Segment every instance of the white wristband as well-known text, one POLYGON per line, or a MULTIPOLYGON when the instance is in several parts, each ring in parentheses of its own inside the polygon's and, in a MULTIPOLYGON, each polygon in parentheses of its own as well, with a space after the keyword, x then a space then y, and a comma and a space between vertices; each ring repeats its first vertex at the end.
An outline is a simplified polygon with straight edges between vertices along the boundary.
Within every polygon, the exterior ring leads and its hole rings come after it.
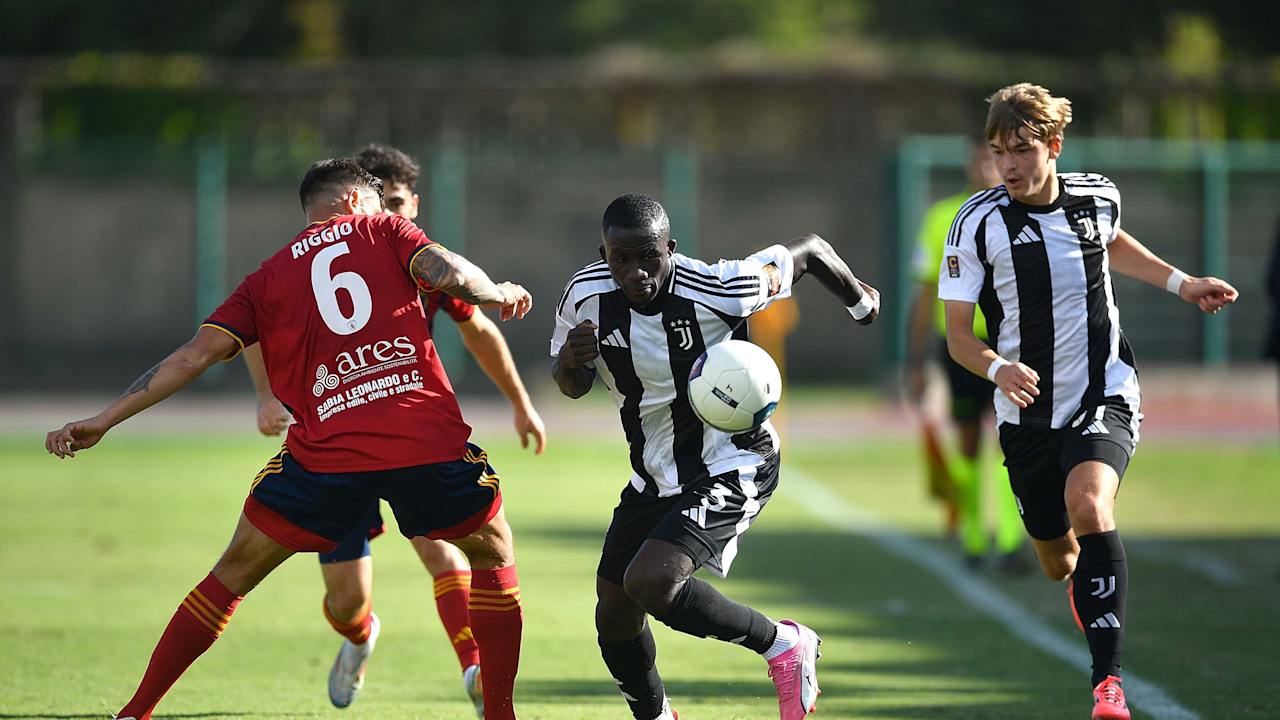
POLYGON ((991 382, 995 383, 995 377, 998 370, 1002 367, 1011 364, 1010 362, 1001 357, 997 356, 988 367, 986 375, 991 382))
POLYGON ((1180 288, 1184 281, 1188 279, 1187 275, 1178 269, 1174 268, 1166 281, 1166 290, 1175 295, 1180 295, 1180 288))
POLYGON ((874 302, 870 293, 864 291, 860 300, 853 306, 846 307, 846 309, 855 320, 863 320, 874 308, 874 302))

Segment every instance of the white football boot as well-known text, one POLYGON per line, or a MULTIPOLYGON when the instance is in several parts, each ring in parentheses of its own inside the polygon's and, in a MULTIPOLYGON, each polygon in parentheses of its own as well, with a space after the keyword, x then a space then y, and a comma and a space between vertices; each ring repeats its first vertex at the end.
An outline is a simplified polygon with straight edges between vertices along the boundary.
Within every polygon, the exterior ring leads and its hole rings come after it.
POLYGON ((373 651, 380 632, 380 622, 376 614, 371 614, 371 626, 368 639, 364 644, 356 645, 349 640, 344 640, 328 678, 328 687, 329 697, 333 705, 338 708, 346 708, 353 703, 363 685, 369 658, 373 651))
POLYGON ((463 675, 464 688, 467 695, 473 704, 477 717, 483 720, 484 716, 484 710, 483 689, 480 665, 471 665, 464 670, 463 675))

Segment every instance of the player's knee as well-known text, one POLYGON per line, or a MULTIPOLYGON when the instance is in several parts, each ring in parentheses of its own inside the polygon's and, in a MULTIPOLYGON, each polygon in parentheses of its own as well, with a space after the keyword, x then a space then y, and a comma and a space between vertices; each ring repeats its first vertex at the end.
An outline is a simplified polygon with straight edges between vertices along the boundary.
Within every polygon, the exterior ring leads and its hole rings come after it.
POLYGON ((346 623, 354 621, 367 606, 370 601, 370 597, 359 584, 349 586, 330 586, 327 590, 325 598, 325 604, 331 617, 339 621, 346 623))
POLYGON ((678 588, 680 578, 674 577, 666 567, 634 562, 628 568, 624 576, 624 588, 628 596, 637 603, 646 611, 657 616, 663 615, 670 607, 678 588))
POLYGON ((458 548, 448 542, 420 537, 416 537, 411 541, 414 547, 424 565, 431 574, 435 576, 445 572, 468 569, 468 565, 465 557, 458 548))
POLYGON ((1070 518, 1072 527, 1078 536, 1091 534, 1108 530, 1114 526, 1111 503, 1100 495, 1092 493, 1081 493, 1069 497, 1067 501, 1067 511, 1070 518))
POLYGON ((496 518, 467 537, 453 542, 462 551, 474 569, 494 569, 513 565, 515 561, 513 542, 509 528, 504 521, 500 522, 496 518))

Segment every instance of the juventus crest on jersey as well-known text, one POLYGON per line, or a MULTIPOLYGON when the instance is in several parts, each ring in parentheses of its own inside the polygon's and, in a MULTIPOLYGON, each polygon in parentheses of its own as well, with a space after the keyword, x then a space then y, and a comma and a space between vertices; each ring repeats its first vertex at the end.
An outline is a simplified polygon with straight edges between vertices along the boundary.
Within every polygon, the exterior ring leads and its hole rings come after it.
POLYGON ((630 305, 603 261, 586 266, 571 278, 560 301, 550 349, 553 357, 557 356, 570 330, 587 319, 596 324, 600 355, 589 365, 605 383, 619 410, 633 470, 631 483, 638 491, 661 496, 679 495, 683 483, 760 462, 760 457, 778 451, 778 438, 769 422, 750 432, 731 435, 702 424, 688 403, 687 388, 690 368, 707 347, 731 338, 747 339, 746 318, 776 300, 790 296, 793 267, 790 251, 778 244, 742 260, 723 260, 712 265, 677 253, 672 256, 673 269, 661 294, 643 311, 630 305), (777 291, 770 294, 770 279, 763 269, 772 263, 782 283, 777 291))
POLYGON ((995 400, 1000 422, 1062 428, 1079 410, 1094 407, 1105 397, 1121 397, 1137 416, 1139 392, 1133 355, 1121 330, 1110 274, 1106 246, 1115 239, 1120 227, 1120 195, 1113 182, 1098 174, 1059 173, 1060 192, 1057 201, 1048 206, 1029 206, 1012 199, 1003 186, 977 193, 961 207, 952 225, 939 274, 939 299, 977 302, 987 319, 991 345, 1003 358, 1024 363, 1040 374, 1040 396, 1029 407, 1020 409, 997 390, 995 400))

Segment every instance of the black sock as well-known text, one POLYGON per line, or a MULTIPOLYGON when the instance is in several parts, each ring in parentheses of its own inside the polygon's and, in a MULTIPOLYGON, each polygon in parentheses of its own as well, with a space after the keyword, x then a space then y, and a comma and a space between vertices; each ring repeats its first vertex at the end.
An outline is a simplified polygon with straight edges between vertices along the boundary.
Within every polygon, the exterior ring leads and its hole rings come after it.
POLYGON ((640 634, 631 639, 618 642, 599 641, 602 656, 606 665, 631 709, 633 716, 638 720, 653 720, 661 713, 665 692, 662 680, 656 668, 656 646, 649 626, 646 622, 640 634))
POLYGON ((1076 568, 1072 576, 1075 608, 1083 625, 1092 658, 1092 682, 1095 686, 1109 675, 1119 676, 1121 654, 1123 643, 1128 575, 1126 555, 1117 530, 1078 537, 1080 552, 1076 568))
POLYGON ((769 649, 776 636, 776 625, 761 613, 725 597, 708 583, 696 578, 688 578, 677 593, 667 614, 657 619, 675 630, 699 637, 710 637, 745 646, 760 654, 769 649))

